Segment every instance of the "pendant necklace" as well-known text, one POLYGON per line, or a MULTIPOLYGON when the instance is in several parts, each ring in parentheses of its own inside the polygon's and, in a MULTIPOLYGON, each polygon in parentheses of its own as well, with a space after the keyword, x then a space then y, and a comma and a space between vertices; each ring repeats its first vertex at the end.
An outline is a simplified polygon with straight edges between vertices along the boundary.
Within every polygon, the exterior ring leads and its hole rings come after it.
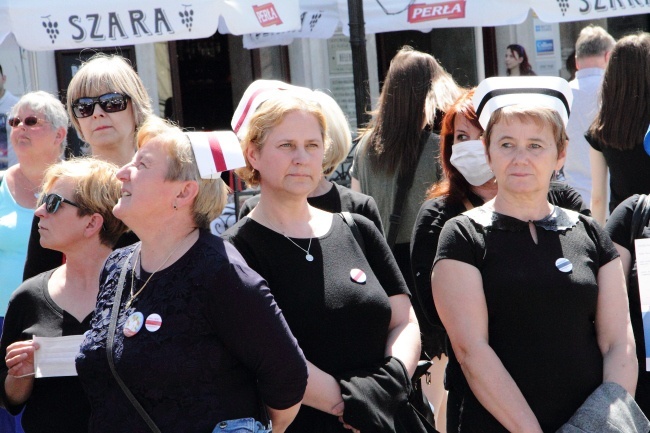
POLYGON ((195 228, 181 241, 178 244, 161 264, 147 279, 141 288, 134 294, 134 275, 141 255, 141 251, 136 258, 135 263, 132 270, 132 275, 131 284, 130 297, 127 303, 126 302, 125 310, 128 310, 137 296, 141 293, 152 278, 154 274, 160 270, 167 262, 171 257, 179 248, 184 242, 182 242, 193 233, 197 229, 195 228))
POLYGON ((19 169, 19 170, 21 174, 30 185, 31 187, 32 188, 28 190, 35 196, 33 197, 37 198, 40 196, 40 188, 34 185, 34 184, 25 174, 22 170, 23 169, 19 169))
POLYGON ((273 230, 280 233, 288 240, 297 247, 306 253, 305 258, 308 262, 313 262, 314 258, 310 251, 312 241, 312 237, 309 238, 308 248, 306 249, 303 248, 280 230, 277 229, 270 221, 265 212, 262 212, 267 224, 270 225, 273 230))

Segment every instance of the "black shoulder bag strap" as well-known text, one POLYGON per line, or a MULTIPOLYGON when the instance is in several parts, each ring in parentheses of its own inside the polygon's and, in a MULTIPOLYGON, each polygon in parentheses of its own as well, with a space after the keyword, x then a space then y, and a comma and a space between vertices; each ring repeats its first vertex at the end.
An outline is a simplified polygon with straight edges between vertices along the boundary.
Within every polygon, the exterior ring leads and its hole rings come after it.
POLYGON ((650 218, 650 195, 640 194, 633 211, 630 234, 630 243, 631 251, 633 251, 635 244, 635 239, 640 238, 650 218))
MULTIPOLYGON (((414 180, 415 172, 417 168, 417 163, 408 173, 398 173, 397 184, 397 189, 392 211, 389 217, 389 225, 386 238, 389 247, 393 252, 400 226, 402 210, 408 194, 412 186, 414 180)), ((427 140, 428 140, 431 133, 427 131, 423 131, 420 138, 420 144, 418 152, 418 157, 416 161, 419 161, 427 140)))
MULTIPOLYGON (((124 393, 143 419, 154 433, 162 433, 159 429, 119 376, 115 368, 113 356, 113 347, 115 334, 125 280, 127 270, 127 266, 130 261, 131 257, 139 252, 139 246, 137 246, 127 258, 120 273, 112 308, 107 339, 106 349, 109 366, 118 384, 124 393)), ((131 272, 135 272, 134 268, 131 272)))

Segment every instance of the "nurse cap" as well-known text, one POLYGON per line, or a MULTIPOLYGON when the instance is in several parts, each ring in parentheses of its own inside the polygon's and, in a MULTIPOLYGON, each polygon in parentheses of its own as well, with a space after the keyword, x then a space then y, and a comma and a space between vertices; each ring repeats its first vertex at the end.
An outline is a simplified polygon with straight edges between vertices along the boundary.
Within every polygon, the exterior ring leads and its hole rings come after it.
POLYGON ((260 79, 251 83, 243 95, 234 113, 231 123, 232 129, 237 136, 242 139, 252 116, 258 107, 265 101, 282 91, 311 92, 311 89, 292 85, 276 80, 264 80, 260 79))
POLYGON ((186 134, 190 141, 201 177, 204 179, 215 179, 220 178, 220 173, 224 171, 231 170, 242 167, 246 165, 243 153, 238 139, 234 132, 230 131, 211 131, 209 132, 187 132, 186 134))
POLYGON ((483 80, 477 87, 472 101, 480 124, 485 130, 493 112, 502 107, 519 104, 544 107, 556 110, 564 121, 565 128, 568 121, 573 95, 569 84, 564 78, 545 76, 525 76, 523 77, 493 77, 483 80))

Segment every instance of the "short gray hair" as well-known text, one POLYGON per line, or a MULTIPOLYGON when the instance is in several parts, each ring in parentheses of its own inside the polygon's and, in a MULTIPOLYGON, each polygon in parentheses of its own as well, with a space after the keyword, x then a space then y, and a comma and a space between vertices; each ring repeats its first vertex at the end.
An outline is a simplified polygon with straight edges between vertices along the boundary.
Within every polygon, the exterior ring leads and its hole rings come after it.
POLYGON ((616 43, 615 39, 604 29, 599 26, 589 25, 582 29, 576 42, 575 47, 577 59, 603 55, 613 49, 616 43))
MULTIPOLYGON (((28 108, 35 112, 39 113, 46 121, 50 123, 53 129, 64 128, 67 136, 67 131, 70 124, 67 112, 65 107, 61 101, 50 93, 43 91, 35 91, 24 94, 12 108, 10 112, 10 117, 15 117, 21 109, 28 108)), ((67 140, 65 136, 60 146, 62 151, 67 144, 67 140)))

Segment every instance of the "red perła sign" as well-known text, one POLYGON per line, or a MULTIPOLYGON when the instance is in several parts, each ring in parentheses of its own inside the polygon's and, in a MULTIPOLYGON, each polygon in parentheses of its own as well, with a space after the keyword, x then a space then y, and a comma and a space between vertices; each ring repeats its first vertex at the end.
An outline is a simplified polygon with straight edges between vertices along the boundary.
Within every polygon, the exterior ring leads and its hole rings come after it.
POLYGON ((422 3, 410 5, 408 9, 408 22, 415 23, 439 19, 456 19, 465 17, 466 0, 454 0, 456 1, 451 1, 436 3, 422 3))
POLYGON ((273 25, 279 25, 283 23, 279 16, 273 4, 274 3, 269 3, 259 6, 253 5, 254 12, 259 22, 262 27, 267 27, 273 25))

